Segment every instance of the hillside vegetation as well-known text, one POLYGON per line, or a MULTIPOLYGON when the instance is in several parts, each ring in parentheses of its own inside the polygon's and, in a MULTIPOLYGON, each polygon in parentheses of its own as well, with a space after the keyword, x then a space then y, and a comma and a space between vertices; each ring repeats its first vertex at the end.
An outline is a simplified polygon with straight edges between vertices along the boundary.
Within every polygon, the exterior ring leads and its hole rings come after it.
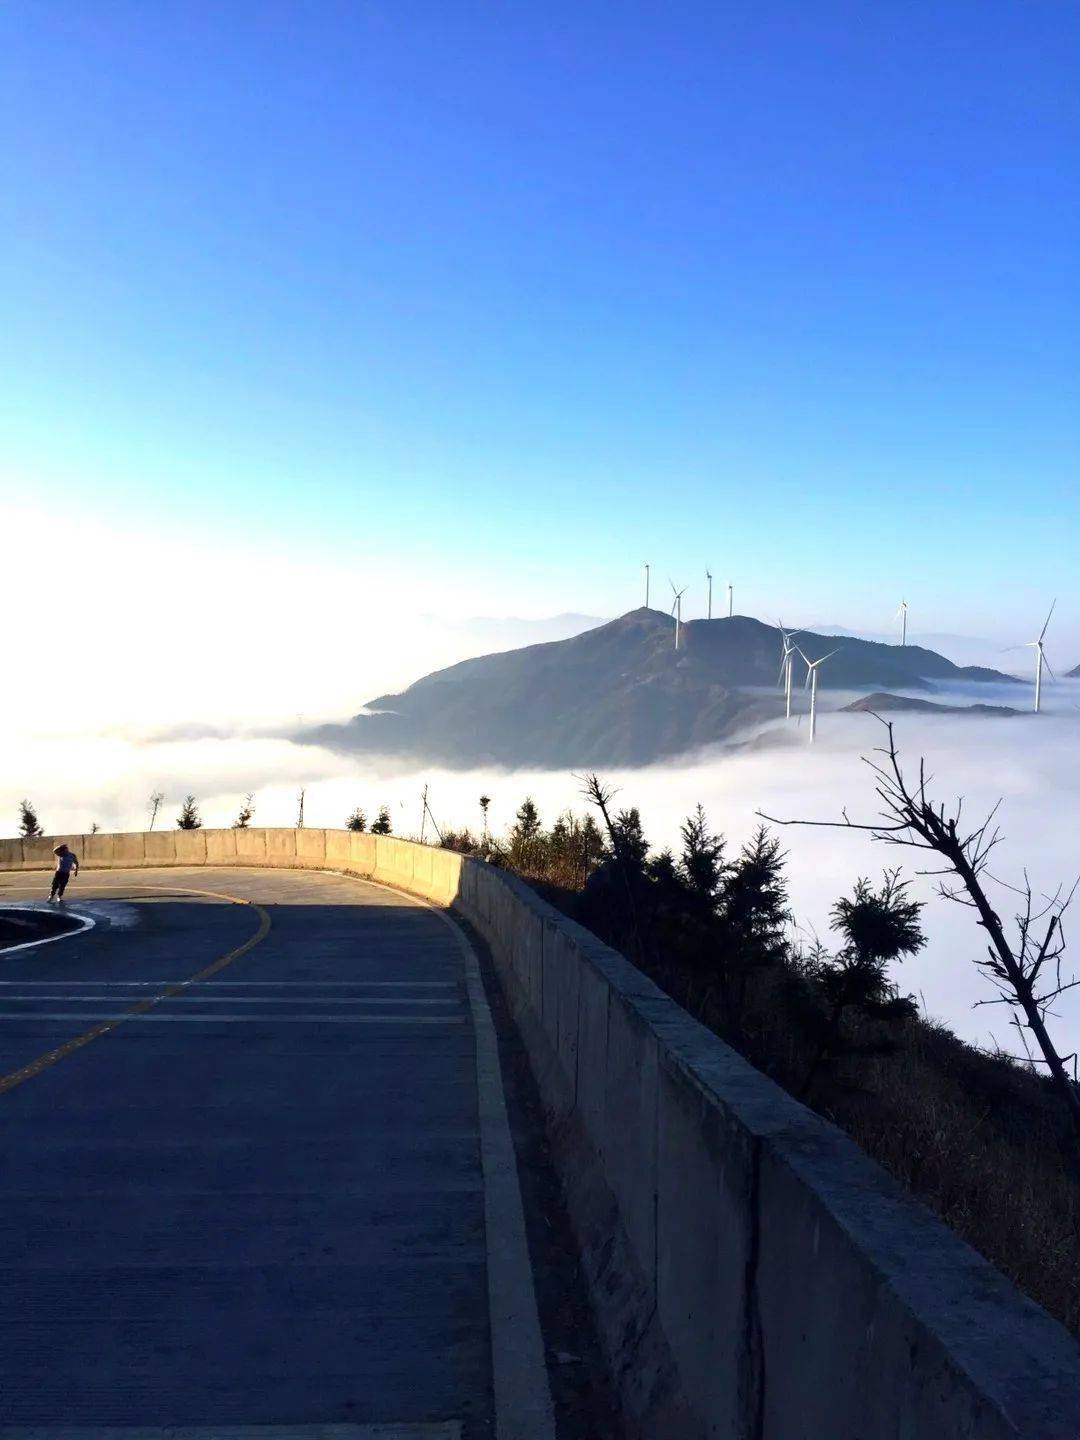
POLYGON ((855 881, 849 894, 837 897, 830 940, 811 949, 794 943, 781 845, 765 826, 736 854, 712 831, 701 808, 684 823, 679 851, 651 852, 637 809, 606 810, 601 819, 565 813, 547 828, 531 800, 524 800, 510 833, 496 840, 463 832, 443 835, 444 845, 516 871, 556 906, 634 960, 671 996, 786 1089, 842 1128, 910 1190, 1047 1310, 1080 1335, 1080 1156, 1061 1100, 1031 1065, 973 1047, 921 1015, 901 984, 903 958, 922 947, 921 906, 910 900, 899 872, 855 881))

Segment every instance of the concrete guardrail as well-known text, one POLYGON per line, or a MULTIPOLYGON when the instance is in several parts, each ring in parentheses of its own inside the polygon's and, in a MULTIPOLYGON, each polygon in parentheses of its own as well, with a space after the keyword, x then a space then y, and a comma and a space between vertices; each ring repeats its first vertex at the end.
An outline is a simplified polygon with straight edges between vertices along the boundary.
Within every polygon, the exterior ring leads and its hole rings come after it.
POLYGON ((1080 1438, 1080 1348, 1070 1334, 901 1189, 839 1130, 807 1110, 700 1025, 622 957, 539 899, 518 879, 473 859, 392 838, 340 831, 251 829, 0 840, 0 869, 51 869, 53 846, 65 839, 88 868, 207 865, 276 866, 339 870, 400 888, 458 912, 485 941, 526 1045, 542 1095, 603 1342, 631 1426, 657 1440, 1066 1440, 1080 1438))

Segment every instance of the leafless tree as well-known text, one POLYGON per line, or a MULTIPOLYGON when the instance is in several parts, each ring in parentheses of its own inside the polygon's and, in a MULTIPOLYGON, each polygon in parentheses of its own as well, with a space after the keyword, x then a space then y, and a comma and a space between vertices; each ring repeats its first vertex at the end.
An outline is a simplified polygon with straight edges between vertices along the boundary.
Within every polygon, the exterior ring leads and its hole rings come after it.
POLYGON ((420 841, 424 843, 426 823, 429 818, 440 844, 442 843, 442 834, 431 810, 428 798, 429 788, 425 782, 422 793, 422 820, 420 841))
POLYGON ((1003 838, 994 821, 1000 802, 978 824, 964 823, 962 797, 949 812, 927 793, 932 780, 921 759, 917 784, 908 781, 901 765, 892 723, 876 716, 887 730, 887 744, 873 753, 881 758, 862 757, 874 775, 875 791, 882 805, 877 821, 854 823, 844 810, 841 821, 778 820, 762 815, 773 823, 849 828, 868 832, 875 841, 933 852, 945 862, 944 868, 918 872, 939 877, 938 891, 943 897, 973 909, 988 938, 986 957, 975 962, 998 991, 996 998, 978 1003, 1006 1005, 1030 1060, 1035 1063, 1024 1030, 1030 1033, 1069 1113, 1075 1133, 1080 1138, 1080 1089, 1067 1073, 1066 1062, 1077 1057, 1060 1055, 1046 1027, 1056 999, 1080 984, 1080 978, 1062 976, 1062 959, 1066 946, 1062 921, 1077 887, 1039 898, 1025 872, 1022 888, 1004 884, 988 871, 990 855, 1003 838), (985 880, 1001 885, 1019 898, 1013 940, 987 893, 985 880))
POLYGON ((296 827, 298 829, 304 828, 304 814, 305 796, 306 792, 304 788, 301 788, 298 793, 298 813, 296 827))
POLYGON ((157 815, 165 797, 162 791, 154 791, 149 798, 150 818, 148 829, 153 830, 157 815))

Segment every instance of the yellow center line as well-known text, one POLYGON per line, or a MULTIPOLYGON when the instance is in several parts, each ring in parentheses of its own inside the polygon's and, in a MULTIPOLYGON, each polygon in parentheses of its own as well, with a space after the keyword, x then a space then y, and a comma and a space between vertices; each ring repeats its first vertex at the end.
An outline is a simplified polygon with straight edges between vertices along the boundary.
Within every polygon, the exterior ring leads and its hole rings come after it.
POLYGON ((260 916, 258 927, 251 937, 186 980, 165 985, 160 993, 138 1002, 121 1015, 104 1021, 52 1050, 41 1055, 19 1069, 0 1077, 0 1095, 8 1092, 94 1041, 114 1031, 128 1021, 146 1013, 159 1004, 219 972, 259 944, 269 932, 271 925, 269 913, 254 901, 217 892, 176 887, 134 885, 121 888, 205 896, 252 907, 260 916))

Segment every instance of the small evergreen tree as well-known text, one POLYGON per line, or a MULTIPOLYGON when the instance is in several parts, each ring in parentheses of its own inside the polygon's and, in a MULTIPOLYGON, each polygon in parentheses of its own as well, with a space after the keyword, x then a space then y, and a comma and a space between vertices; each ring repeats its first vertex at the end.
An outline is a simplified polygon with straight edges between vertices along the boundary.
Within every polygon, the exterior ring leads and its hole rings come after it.
POLYGON ((702 906, 711 906, 715 901, 718 888, 726 872, 723 857, 725 842, 722 836, 710 833, 703 806, 699 802, 693 815, 687 818, 680 829, 684 848, 677 868, 692 897, 702 906))
POLYGON ((617 813, 612 824, 612 842, 622 863, 635 881, 639 880, 644 872, 649 847, 643 829, 640 813, 637 806, 617 813))
POLYGON ((582 885, 586 883, 591 872, 604 860, 606 853, 606 845, 604 835, 591 813, 587 813, 581 823, 582 873, 582 885))
POLYGON ((40 838, 44 833, 32 804, 28 799, 23 799, 20 803, 20 834, 27 839, 40 838))
POLYGON ((352 813, 348 816, 346 823, 346 828, 350 831, 356 833, 361 833, 366 831, 368 823, 366 815, 362 808, 356 807, 352 813))
POLYGON ((188 795, 184 801, 177 822, 178 828, 185 830, 194 830, 202 827, 202 822, 194 795, 188 795))
POLYGON ((789 952, 787 933, 790 917, 783 853, 777 840, 761 825, 726 871, 718 906, 723 948, 726 985, 725 997, 728 1022, 736 1036, 741 1032, 748 991, 755 974, 784 962, 789 952))
POLYGON ((392 831, 392 826, 390 812, 387 806, 383 805, 379 809, 377 817, 371 826, 371 833, 377 835, 390 835, 392 831))
POLYGON ((650 857, 647 863, 646 870, 649 879, 657 886, 666 890, 675 890, 679 883, 679 879, 675 861, 671 848, 666 848, 650 857))
POLYGON ((516 812, 515 821, 510 833, 511 843, 520 842, 526 844, 537 837, 540 831, 541 825, 538 809, 531 797, 526 797, 516 812))
POLYGON ((686 887, 675 858, 670 848, 665 848, 657 854, 650 856, 646 863, 646 892, 649 910, 650 926, 653 940, 666 948, 671 931, 675 928, 674 920, 686 907, 686 887))
POLYGON ((805 966, 822 1002, 816 1018, 817 1048, 801 1089, 806 1095, 822 1065, 844 1053, 867 1053, 891 1048, 880 1042, 859 1045, 844 1036, 844 1022, 849 1013, 880 1022, 899 1021, 917 1013, 912 996, 901 996, 888 974, 889 963, 920 951, 927 942, 920 923, 921 903, 908 899, 908 883, 900 881, 900 870, 884 872, 883 883, 877 891, 865 877, 858 880, 851 898, 842 898, 833 906, 831 928, 843 938, 842 948, 832 956, 820 946, 805 966))
POLYGON ((531 797, 526 797, 516 813, 515 822, 509 834, 509 849, 511 866, 520 869, 527 868, 535 861, 541 829, 541 823, 538 810, 531 797))
POLYGON ((100 827, 97 821, 93 821, 91 825, 89 833, 92 835, 96 835, 100 831, 100 827))
POLYGON ((246 796, 244 802, 232 827, 237 829, 248 828, 254 813, 253 794, 249 792, 246 796))

